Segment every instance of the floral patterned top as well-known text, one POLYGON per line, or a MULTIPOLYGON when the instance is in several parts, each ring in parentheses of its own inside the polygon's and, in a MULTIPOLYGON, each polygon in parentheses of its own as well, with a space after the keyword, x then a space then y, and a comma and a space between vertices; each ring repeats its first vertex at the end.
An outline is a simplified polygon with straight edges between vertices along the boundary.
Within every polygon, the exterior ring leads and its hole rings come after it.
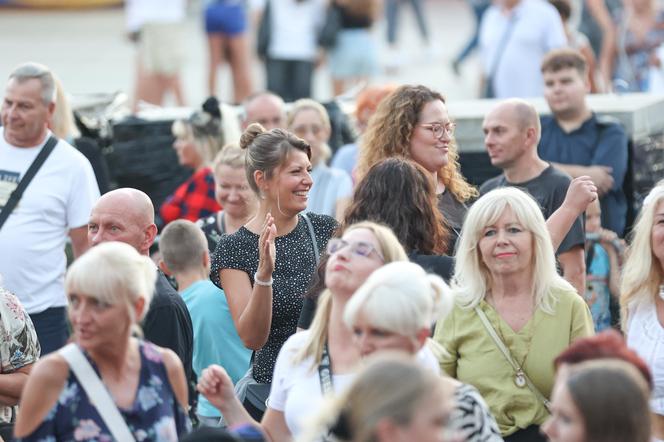
MULTIPOLYGON (((162 357, 155 345, 148 342, 140 341, 141 366, 136 396, 130 409, 119 408, 121 414, 137 442, 177 442, 179 436, 186 434, 191 429, 189 420, 184 409, 178 403, 170 384, 162 357)), ((15 441, 58 442, 82 441, 113 442, 113 437, 94 406, 90 403, 89 399, 71 370, 69 376, 57 401, 44 420, 31 435, 15 441)), ((96 364, 86 355, 98 376, 99 374, 96 364)))
MULTIPOLYGON (((12 373, 25 366, 35 363, 40 355, 40 346, 34 326, 29 316, 17 298, 7 290, 0 288, 0 373, 5 374, 12 373)), ((6 423, 11 421, 12 415, 16 407, 0 406, 0 422, 6 423)))

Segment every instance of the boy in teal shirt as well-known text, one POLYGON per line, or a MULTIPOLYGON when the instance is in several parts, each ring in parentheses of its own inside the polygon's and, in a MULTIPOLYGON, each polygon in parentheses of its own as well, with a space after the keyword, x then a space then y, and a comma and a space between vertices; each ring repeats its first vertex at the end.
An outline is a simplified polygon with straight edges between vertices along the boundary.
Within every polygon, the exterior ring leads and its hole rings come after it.
MULTIPOLYGON (((209 280, 210 260, 205 235, 195 224, 187 220, 178 220, 169 223, 163 231, 159 243, 162 257, 159 266, 165 273, 174 277, 178 284, 179 291, 189 311, 193 325, 194 336, 193 369, 199 377, 203 369, 212 364, 218 364, 224 367, 235 384, 248 371, 251 355, 251 351, 245 347, 237 333, 224 292, 218 288, 209 280)), ((204 396, 199 395, 199 399, 197 413, 202 422, 208 425, 218 425, 220 413, 204 396)))

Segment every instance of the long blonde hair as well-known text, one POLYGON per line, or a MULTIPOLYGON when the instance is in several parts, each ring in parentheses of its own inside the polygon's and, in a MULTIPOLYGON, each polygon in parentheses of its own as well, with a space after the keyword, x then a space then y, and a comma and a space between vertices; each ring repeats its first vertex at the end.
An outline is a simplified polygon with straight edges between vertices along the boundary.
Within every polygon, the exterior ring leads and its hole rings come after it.
MULTIPOLYGON (((296 364, 300 363, 310 357, 313 357, 312 369, 318 365, 321 361, 323 348, 327 339, 327 334, 332 308, 332 294, 329 289, 325 289, 319 297, 315 315, 310 327, 310 334, 306 343, 295 355, 293 361, 296 364)), ((390 228, 370 221, 364 221, 348 226, 343 233, 350 231, 360 229, 366 229, 371 231, 375 237, 380 247, 380 251, 384 258, 385 264, 397 261, 408 261, 408 256, 399 241, 390 228)))
POLYGON ((658 291, 658 287, 664 280, 664 274, 660 264, 654 256, 652 249, 651 234, 654 221, 655 212, 658 206, 664 199, 664 185, 659 184, 651 190, 646 199, 633 229, 631 244, 626 253, 626 258, 622 273, 622 277, 620 290, 621 294, 620 302, 621 310, 621 328, 626 331, 629 321, 630 308, 633 304, 641 301, 654 299, 658 291))
MULTIPOLYGON (((442 95, 424 86, 405 85, 400 87, 380 102, 375 114, 371 118, 367 129, 364 134, 356 171, 357 180, 361 179, 375 163, 387 158, 396 157, 412 159, 410 151, 410 142, 421 112, 426 104, 438 100, 444 104, 445 100, 442 95)), ((461 174, 458 160, 459 156, 455 140, 451 141, 449 148, 447 164, 438 171, 439 179, 458 201, 464 202, 478 195, 477 190, 467 182, 461 174)))
POLYGON ((518 221, 533 237, 533 290, 536 304, 546 313, 554 314, 556 299, 554 293, 559 290, 576 291, 573 287, 557 273, 554 251, 542 212, 534 199, 523 191, 513 187, 505 187, 491 191, 476 201, 469 210, 462 229, 456 256, 455 272, 452 287, 457 302, 463 308, 475 308, 492 287, 491 274, 482 259, 479 247, 479 243, 483 229, 497 221, 506 209, 510 208, 518 221))

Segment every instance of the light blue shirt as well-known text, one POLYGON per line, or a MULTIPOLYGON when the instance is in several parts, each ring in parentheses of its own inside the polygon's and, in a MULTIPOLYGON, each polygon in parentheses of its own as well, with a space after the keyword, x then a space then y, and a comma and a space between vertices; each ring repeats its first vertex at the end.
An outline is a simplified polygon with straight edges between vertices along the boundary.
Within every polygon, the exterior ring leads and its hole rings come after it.
POLYGON ((325 163, 321 163, 314 168, 311 174, 313 185, 309 193, 309 198, 306 211, 335 217, 336 213, 336 205, 338 200, 351 197, 353 188, 352 180, 350 176, 342 170, 328 167, 325 163))
POLYGON ((343 170, 350 176, 353 177, 353 171, 357 163, 359 154, 358 143, 350 143, 352 144, 347 144, 339 148, 332 159, 330 167, 343 170))
MULTIPOLYGON (((230 313, 225 293, 208 280, 202 280, 193 284, 180 293, 189 311, 192 321, 194 335, 193 368, 197 375, 201 375, 202 370, 213 364, 218 364, 224 367, 235 384, 247 372, 252 352, 244 346, 237 332, 230 313)), ((198 414, 207 417, 217 417, 221 414, 215 407, 211 405, 203 395, 199 395, 198 414)))

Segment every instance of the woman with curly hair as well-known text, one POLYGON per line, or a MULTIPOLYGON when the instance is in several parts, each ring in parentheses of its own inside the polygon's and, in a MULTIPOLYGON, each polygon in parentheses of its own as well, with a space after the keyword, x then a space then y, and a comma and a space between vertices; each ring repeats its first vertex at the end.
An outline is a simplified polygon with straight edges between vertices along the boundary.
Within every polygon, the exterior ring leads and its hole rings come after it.
POLYGON ((450 246, 456 241, 467 209, 466 202, 479 195, 477 190, 466 181, 459 171, 458 154, 454 136, 455 124, 450 120, 444 97, 439 93, 424 86, 403 85, 382 101, 373 117, 365 134, 357 168, 357 178, 361 179, 375 163, 383 159, 396 156, 411 159, 426 169, 434 177, 438 199, 438 205, 453 233, 450 246))

